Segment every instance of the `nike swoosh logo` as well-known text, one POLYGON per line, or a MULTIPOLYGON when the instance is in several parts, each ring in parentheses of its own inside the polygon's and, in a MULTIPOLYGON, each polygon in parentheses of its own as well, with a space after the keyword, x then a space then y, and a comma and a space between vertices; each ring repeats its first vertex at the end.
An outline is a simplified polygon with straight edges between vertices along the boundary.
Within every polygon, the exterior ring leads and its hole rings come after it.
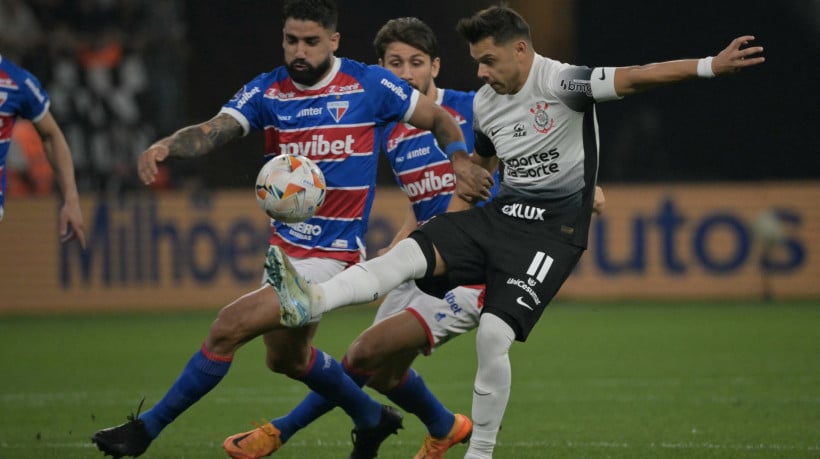
POLYGON ((500 131, 504 128, 502 127, 490 131, 490 136, 493 137, 500 131))
POLYGON ((599 80, 605 80, 606 78, 605 70, 602 67, 601 72, 601 77, 600 75, 599 80))
POLYGON ((246 434, 236 438, 232 440, 233 445, 237 447, 238 448, 240 447, 239 443, 251 435, 251 433, 248 433, 246 434))
POLYGON ((517 304, 526 308, 530 310, 532 310, 534 309, 525 302, 523 300, 521 296, 518 296, 516 300, 517 304))
POLYGON ((474 387, 474 392, 476 395, 483 396, 491 395, 491 392, 488 392, 484 393, 480 392, 476 389, 474 387))

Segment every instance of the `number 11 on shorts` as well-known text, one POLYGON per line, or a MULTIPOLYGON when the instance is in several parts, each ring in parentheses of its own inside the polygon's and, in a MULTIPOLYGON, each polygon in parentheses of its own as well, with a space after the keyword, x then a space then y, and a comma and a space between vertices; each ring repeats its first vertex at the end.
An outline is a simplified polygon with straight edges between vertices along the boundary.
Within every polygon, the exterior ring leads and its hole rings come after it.
POLYGON ((548 256, 543 252, 538 251, 535 255, 526 273, 528 276, 535 277, 539 282, 543 282, 554 261, 552 257, 548 256))

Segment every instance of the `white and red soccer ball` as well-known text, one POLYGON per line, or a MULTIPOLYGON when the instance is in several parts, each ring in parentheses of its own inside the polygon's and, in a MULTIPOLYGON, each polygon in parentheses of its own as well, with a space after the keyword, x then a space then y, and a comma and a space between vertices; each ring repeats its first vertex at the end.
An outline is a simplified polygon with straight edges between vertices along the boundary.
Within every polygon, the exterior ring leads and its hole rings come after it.
POLYGON ((296 223, 304 221, 312 217, 325 200, 326 186, 324 175, 316 164, 306 157, 289 154, 281 154, 271 159, 263 165, 257 176, 255 188, 257 201, 262 210, 271 218, 286 223, 296 223))

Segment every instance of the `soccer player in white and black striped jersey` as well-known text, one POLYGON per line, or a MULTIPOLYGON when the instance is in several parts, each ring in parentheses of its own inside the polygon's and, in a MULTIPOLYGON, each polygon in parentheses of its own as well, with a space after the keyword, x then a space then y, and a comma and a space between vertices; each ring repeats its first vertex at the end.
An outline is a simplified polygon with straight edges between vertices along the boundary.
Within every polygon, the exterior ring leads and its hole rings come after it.
MULTIPOLYGON (((466 458, 491 458, 510 391, 511 369, 508 353, 513 341, 524 341, 545 309, 575 267, 586 247, 598 167, 598 141, 595 103, 615 100, 658 86, 686 80, 727 75, 764 62, 762 46, 747 46, 754 36, 739 36, 714 57, 676 60, 630 67, 582 67, 555 61, 535 53, 526 20, 506 6, 492 6, 458 22, 457 30, 468 41, 471 56, 478 62, 478 75, 485 83, 474 98, 474 129, 476 133, 476 152, 484 158, 498 157, 504 171, 498 196, 486 206, 437 216, 384 255, 350 268, 326 282, 309 286, 306 291, 291 290, 291 299, 282 298, 283 308, 307 309, 313 317, 345 305, 365 302, 384 295, 406 279, 415 279, 423 290, 443 275, 449 286, 486 283, 486 295, 477 333, 478 372, 475 379, 472 413, 474 429, 466 458)), ((281 257, 282 275, 295 279, 281 257)))

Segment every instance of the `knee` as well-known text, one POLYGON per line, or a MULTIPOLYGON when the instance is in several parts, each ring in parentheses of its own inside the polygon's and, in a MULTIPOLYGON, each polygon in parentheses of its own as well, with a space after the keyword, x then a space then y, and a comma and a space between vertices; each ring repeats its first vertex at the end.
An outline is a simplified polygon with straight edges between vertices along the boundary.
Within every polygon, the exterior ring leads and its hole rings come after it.
POLYGON ((211 326, 206 341, 206 346, 209 350, 218 354, 226 355, 234 353, 242 344, 247 339, 244 335, 243 328, 237 319, 227 308, 223 308, 219 313, 216 319, 211 326))
POLYGON ((507 323, 497 316, 488 313, 481 315, 478 329, 476 335, 476 343, 478 354, 506 354, 509 350, 515 338, 515 332, 507 323))

